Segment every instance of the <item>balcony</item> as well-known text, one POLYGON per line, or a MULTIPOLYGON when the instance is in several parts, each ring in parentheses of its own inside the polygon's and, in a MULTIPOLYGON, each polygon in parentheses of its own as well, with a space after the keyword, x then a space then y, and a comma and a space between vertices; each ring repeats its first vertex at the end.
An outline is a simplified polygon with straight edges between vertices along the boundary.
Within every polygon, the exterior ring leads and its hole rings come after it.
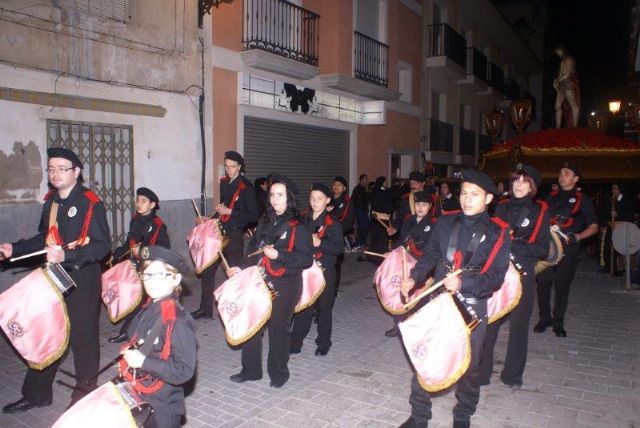
POLYGON ((462 77, 466 76, 467 48, 466 43, 466 39, 447 24, 443 24, 428 25, 428 33, 429 37, 427 49, 427 56, 426 65, 433 68, 444 67, 449 70, 456 72, 462 77))
POLYGON ((308 80, 318 75, 319 71, 318 64, 319 26, 320 16, 310 11, 283 0, 243 0, 243 41, 241 57, 246 66, 302 80, 308 80))
POLYGON ((475 157, 475 132, 463 128, 459 128, 459 155, 466 156, 475 157))
POLYGON ((477 86, 479 90, 486 90, 488 86, 488 71, 487 67, 488 61, 485 55, 479 50, 473 47, 469 47, 467 50, 466 75, 464 79, 457 80, 459 84, 472 84, 477 86))
POLYGON ((520 98, 520 86, 515 79, 505 79, 504 84, 504 93, 510 100, 514 101, 520 98))
POLYGON ((489 83, 490 87, 499 92, 504 94, 504 73, 502 69, 496 64, 492 62, 489 62, 488 69, 489 74, 488 79, 489 77, 489 83))
POLYGON ((434 119, 430 119, 430 150, 440 152, 453 153, 453 142, 454 128, 452 124, 451 124, 434 119))
POLYGON ((353 44, 354 54, 353 77, 339 74, 321 75, 320 79, 322 86, 375 100, 394 101, 400 97, 400 93, 388 88, 389 50, 389 46, 354 30, 353 44))

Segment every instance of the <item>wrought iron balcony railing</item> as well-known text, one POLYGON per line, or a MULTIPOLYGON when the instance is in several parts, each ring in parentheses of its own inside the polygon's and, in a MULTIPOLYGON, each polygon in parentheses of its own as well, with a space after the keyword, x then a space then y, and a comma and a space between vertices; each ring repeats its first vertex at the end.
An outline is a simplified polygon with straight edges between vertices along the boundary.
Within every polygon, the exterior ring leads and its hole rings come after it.
POLYGON ((489 82, 492 87, 503 93, 504 89, 504 73, 502 69, 496 64, 492 62, 489 62, 488 70, 489 72, 489 82))
POLYGON ((243 45, 244 50, 259 49, 314 66, 318 66, 319 24, 320 16, 310 11, 283 0, 244 0, 243 45))
POLYGON ((486 82, 488 80, 487 75, 488 70, 487 65, 488 61, 486 56, 480 51, 476 48, 470 46, 467 51, 467 75, 472 75, 486 82))
POLYGON ((430 131, 430 151, 437 151, 453 153, 453 141, 454 129, 453 125, 434 119, 430 119, 431 124, 430 131))
POLYGON ((463 128, 459 128, 459 154, 464 155, 475 156, 475 132, 463 128))
POLYGON ((357 31, 354 31, 354 76, 359 79, 384 87, 388 87, 388 75, 389 49, 388 45, 382 43, 357 31))
POLYGON ((466 68, 466 39, 458 33, 446 23, 430 25, 428 29, 429 35, 428 57, 445 56, 464 68, 466 68))

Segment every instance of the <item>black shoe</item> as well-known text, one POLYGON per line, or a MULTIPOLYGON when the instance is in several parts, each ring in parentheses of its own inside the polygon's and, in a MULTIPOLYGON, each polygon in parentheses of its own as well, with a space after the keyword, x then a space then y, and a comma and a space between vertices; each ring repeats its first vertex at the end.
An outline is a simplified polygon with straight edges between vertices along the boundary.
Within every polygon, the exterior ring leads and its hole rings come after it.
POLYGON ((289 354, 297 354, 301 353, 301 348, 297 348, 291 347, 289 351, 289 354))
POLYGON ((116 336, 109 338, 108 339, 109 342, 114 343, 120 343, 125 341, 128 339, 128 335, 125 333, 121 333, 116 336))
POLYGON ((288 380, 288 378, 286 378, 282 380, 278 380, 272 379, 270 382, 270 387, 277 388, 279 388, 286 384, 288 380))
POLYGON ((249 377, 246 373, 245 371, 241 371, 240 373, 230 376, 230 380, 233 382, 238 383, 242 383, 246 381, 254 381, 262 379, 262 376, 254 377, 249 377))
POLYGON ((512 389, 517 390, 522 388, 522 381, 515 381, 508 379, 504 378, 501 374, 501 380, 503 384, 512 389))
POLYGON ((541 333, 545 332, 546 329, 552 325, 551 321, 543 321, 541 320, 534 326, 533 331, 537 333, 541 333))
POLYGON ((403 424, 401 424, 399 428, 427 428, 428 426, 428 422, 422 422, 416 421, 413 417, 409 417, 403 424))
POLYGON ((395 325, 394 327, 390 329, 385 331, 385 336, 390 337, 396 337, 398 334, 398 329, 395 325))
POLYGON ((213 316, 211 312, 208 312, 202 309, 199 309, 191 313, 191 315, 195 321, 196 320, 201 318, 208 319, 212 319, 213 316))
POLYGON ((453 424, 453 428, 469 428, 470 426, 470 421, 468 420, 455 420, 454 418, 453 424))
POLYGON ((553 329, 553 331, 557 337, 565 337, 568 335, 562 326, 554 326, 553 329))
POLYGON ((318 356, 326 356, 328 354, 328 350, 323 349, 321 348, 317 348, 315 351, 315 355, 318 356))
POLYGON ((8 414, 23 412, 35 408, 44 407, 48 406, 52 404, 52 399, 37 401, 31 401, 23 397, 21 399, 13 403, 11 403, 3 407, 3 413, 8 414))

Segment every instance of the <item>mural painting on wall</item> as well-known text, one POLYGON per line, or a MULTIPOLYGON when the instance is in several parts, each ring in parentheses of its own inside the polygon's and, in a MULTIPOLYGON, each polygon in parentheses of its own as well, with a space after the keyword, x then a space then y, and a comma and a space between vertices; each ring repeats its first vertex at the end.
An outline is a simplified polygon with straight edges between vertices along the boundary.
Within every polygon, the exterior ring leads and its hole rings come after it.
POLYGON ((278 101, 278 105, 283 108, 292 112, 297 112, 299 108, 303 114, 318 114, 317 101, 315 94, 315 90, 308 88, 304 88, 300 89, 295 85, 288 83, 284 83, 280 98, 278 101))
POLYGON ((42 169, 41 156, 39 148, 34 141, 30 141, 26 145, 21 142, 14 142, 12 153, 6 153, 0 149, 0 203, 5 202, 9 202, 32 201, 36 199, 44 173, 42 169))

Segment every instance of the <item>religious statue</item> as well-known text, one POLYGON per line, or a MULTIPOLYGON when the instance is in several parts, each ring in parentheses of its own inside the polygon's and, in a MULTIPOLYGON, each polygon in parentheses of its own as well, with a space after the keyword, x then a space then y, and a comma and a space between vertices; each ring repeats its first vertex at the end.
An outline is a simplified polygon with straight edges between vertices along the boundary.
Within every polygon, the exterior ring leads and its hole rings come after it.
POLYGON ((557 47, 554 52, 560 57, 560 65, 558 75, 553 82, 553 86, 557 93, 555 104, 556 122, 556 128, 562 127, 562 120, 564 115, 566 127, 577 127, 580 111, 580 95, 579 82, 577 77, 575 60, 567 51, 565 47, 557 47))

